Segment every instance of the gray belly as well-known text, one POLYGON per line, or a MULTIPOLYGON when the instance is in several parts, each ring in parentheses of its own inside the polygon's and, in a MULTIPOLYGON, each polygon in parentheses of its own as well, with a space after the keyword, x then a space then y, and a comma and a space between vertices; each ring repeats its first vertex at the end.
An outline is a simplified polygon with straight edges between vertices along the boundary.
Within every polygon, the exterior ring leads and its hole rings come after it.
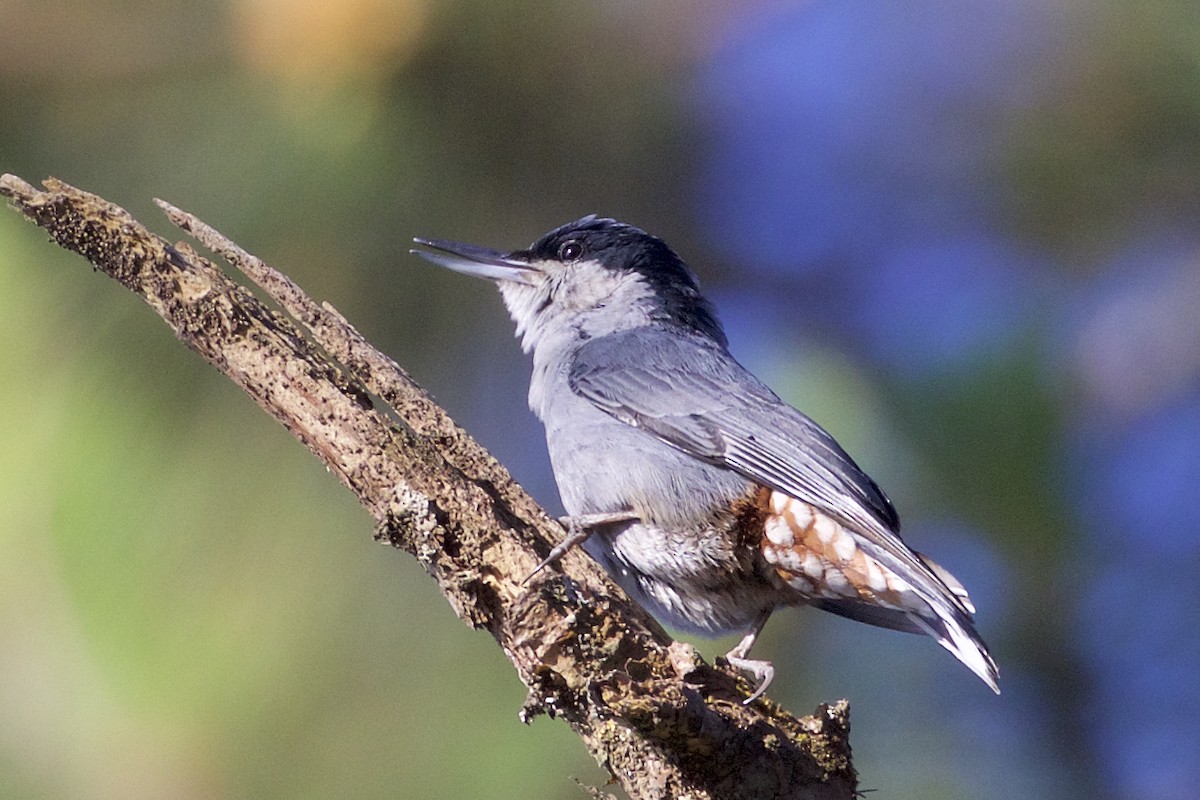
POLYGON ((755 485, 738 474, 694 459, 641 430, 621 423, 582 400, 567 413, 552 415, 560 424, 546 427, 551 459, 565 509, 571 515, 633 511, 641 521, 602 527, 586 542, 586 549, 636 601, 663 623, 688 632, 715 635, 746 630, 761 612, 787 602, 790 596, 760 552, 758 535, 747 537, 730 509, 753 492, 755 485))
POLYGON ((738 555, 729 550, 730 534, 713 528, 699 531, 669 531, 650 525, 635 523, 593 535, 585 544, 587 550, 639 604, 664 624, 687 632, 715 636, 747 630, 761 612, 788 602, 789 595, 755 552, 738 555))

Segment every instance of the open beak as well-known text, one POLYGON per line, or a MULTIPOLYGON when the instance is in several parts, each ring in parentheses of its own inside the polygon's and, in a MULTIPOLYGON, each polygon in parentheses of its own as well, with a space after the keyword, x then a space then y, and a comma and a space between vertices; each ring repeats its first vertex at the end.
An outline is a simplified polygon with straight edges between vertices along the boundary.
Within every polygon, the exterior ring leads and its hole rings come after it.
POLYGON ((410 252, 440 266, 468 275, 494 280, 501 280, 532 285, 540 271, 530 265, 528 258, 520 251, 507 254, 484 247, 441 240, 416 237, 413 241, 436 252, 413 249, 410 252))

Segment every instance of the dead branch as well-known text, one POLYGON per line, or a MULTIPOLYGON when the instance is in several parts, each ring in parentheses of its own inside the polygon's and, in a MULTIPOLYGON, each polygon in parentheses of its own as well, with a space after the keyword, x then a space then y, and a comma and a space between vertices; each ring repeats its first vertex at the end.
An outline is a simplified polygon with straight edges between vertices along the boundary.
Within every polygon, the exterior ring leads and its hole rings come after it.
POLYGON ((857 787, 848 744, 848 704, 821 706, 812 717, 796 718, 766 700, 744 707, 747 685, 731 673, 706 665, 688 644, 675 643, 579 549, 525 587, 521 584, 563 531, 395 362, 374 348, 329 304, 317 304, 286 277, 191 215, 158 201, 171 220, 256 282, 303 328, 271 309, 187 244, 169 244, 112 203, 51 178, 41 192, 13 175, 0 176, 0 193, 63 247, 76 252, 144 299, 164 320, 179 339, 230 378, 329 467, 377 520, 376 537, 414 555, 431 575, 457 615, 474 627, 488 629, 530 690, 521 717, 527 721, 541 712, 564 719, 631 798, 852 798, 857 787))

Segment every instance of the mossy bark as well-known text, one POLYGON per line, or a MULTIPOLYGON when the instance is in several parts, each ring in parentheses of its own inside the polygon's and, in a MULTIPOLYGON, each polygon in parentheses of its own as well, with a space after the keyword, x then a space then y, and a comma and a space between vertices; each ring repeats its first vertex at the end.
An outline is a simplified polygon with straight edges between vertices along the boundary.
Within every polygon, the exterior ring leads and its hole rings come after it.
POLYGON ((798 719, 766 700, 743 706, 748 687, 735 673, 706 665, 689 645, 673 641, 578 548, 525 586, 524 580, 563 532, 494 459, 465 433, 399 366, 364 340, 331 306, 314 302, 289 279, 188 214, 160 202, 168 217, 261 286, 287 314, 274 311, 185 243, 173 245, 106 200, 50 178, 42 192, 11 175, 0 176, 0 193, 62 246, 77 253, 144 299, 180 339, 238 385, 331 469, 377 521, 376 537, 416 556, 462 620, 493 635, 530 691, 521 719, 544 713, 565 720, 631 798, 852 798, 857 788, 848 739, 848 707, 844 700, 798 719))

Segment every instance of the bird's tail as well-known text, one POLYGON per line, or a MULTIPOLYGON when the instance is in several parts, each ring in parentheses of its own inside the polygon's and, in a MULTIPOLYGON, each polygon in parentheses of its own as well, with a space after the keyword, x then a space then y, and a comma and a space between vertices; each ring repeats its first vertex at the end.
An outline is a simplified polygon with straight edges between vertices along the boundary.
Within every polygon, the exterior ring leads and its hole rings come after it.
POLYGON ((964 586, 943 567, 906 546, 896 533, 875 522, 856 529, 809 503, 777 491, 770 494, 770 511, 764 523, 763 555, 781 577, 812 605, 868 624, 930 635, 998 693, 998 669, 973 624, 974 607, 964 586))
POLYGON ((930 605, 937 619, 928 619, 919 615, 912 614, 913 622, 937 641, 985 682, 996 694, 1000 693, 998 682, 998 668, 987 647, 975 629, 973 617, 975 609, 964 586, 950 573, 938 564, 924 555, 917 552, 918 556, 945 585, 958 602, 954 604, 934 602, 930 605))
POLYGON ((973 625, 968 619, 965 625, 959 620, 950 620, 941 616, 936 620, 930 620, 909 611, 909 617, 916 626, 933 638, 986 683, 997 694, 1001 694, 998 682, 998 668, 988 649, 975 630, 973 625))
POLYGON ((949 591, 949 596, 941 593, 931 597, 927 592, 920 593, 927 607, 922 611, 896 608, 866 603, 854 600, 822 599, 813 603, 824 610, 869 624, 914 633, 924 633, 933 638, 990 687, 995 693, 999 694, 998 668, 986 645, 976 630, 972 616, 974 607, 964 587, 953 575, 927 557, 918 553, 919 557, 949 591))

